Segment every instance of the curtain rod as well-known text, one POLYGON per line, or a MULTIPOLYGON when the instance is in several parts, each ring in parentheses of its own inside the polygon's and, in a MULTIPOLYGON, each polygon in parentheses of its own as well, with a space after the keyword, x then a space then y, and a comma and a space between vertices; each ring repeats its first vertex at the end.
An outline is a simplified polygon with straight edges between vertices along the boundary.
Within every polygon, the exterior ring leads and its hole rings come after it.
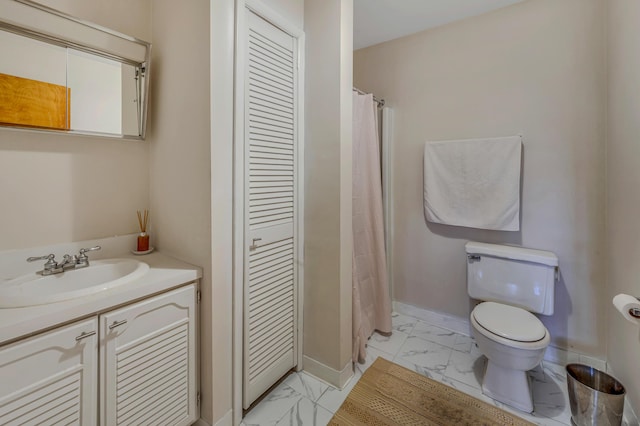
MULTIPOLYGON (((376 102, 380 108, 384 106, 385 104, 385 100, 383 99, 378 99, 374 94, 373 99, 376 102)), ((353 87, 352 90, 362 95, 365 95, 369 93, 367 93, 355 87, 353 87)))

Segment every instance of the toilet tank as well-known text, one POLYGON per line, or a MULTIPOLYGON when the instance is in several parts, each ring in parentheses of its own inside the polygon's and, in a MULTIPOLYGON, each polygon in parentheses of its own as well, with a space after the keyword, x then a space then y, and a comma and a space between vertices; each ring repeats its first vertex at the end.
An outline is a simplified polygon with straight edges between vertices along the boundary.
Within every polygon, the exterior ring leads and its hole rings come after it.
POLYGON ((467 257, 467 279, 468 293, 471 298, 484 301, 492 301, 520 307, 531 312, 547 315, 552 315, 554 311, 554 291, 558 261, 557 256, 552 252, 519 247, 473 242, 468 242, 465 246, 467 257))

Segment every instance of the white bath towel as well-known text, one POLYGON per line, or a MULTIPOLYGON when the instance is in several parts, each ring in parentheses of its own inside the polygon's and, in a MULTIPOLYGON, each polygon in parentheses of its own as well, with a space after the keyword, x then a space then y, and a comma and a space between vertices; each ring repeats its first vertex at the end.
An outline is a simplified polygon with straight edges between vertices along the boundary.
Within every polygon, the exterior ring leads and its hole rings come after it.
POLYGON ((483 229, 515 231, 519 230, 520 185, 521 163, 521 136, 499 138, 426 142, 424 154, 424 205, 426 218, 429 222, 483 229))

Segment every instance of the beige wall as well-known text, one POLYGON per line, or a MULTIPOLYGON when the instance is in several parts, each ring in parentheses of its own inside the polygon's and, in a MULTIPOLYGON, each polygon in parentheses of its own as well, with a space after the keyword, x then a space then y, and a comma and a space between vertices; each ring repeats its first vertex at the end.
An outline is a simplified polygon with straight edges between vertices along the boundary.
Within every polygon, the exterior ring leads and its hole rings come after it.
POLYGON ((615 376, 619 378, 627 389, 627 395, 636 411, 640 410, 640 371, 637 366, 638 354, 640 350, 640 335, 637 327, 624 320, 611 304, 612 297, 620 292, 640 297, 640 227, 637 222, 640 215, 640 145, 637 138, 640 133, 640 17, 640 3, 635 0, 610 0, 609 4, 608 33, 608 82, 609 86, 607 160, 607 228, 608 242, 607 246, 608 272, 606 294, 604 300, 607 310, 607 358, 615 376))
POLYGON ((153 6, 153 29, 154 43, 152 61, 154 74, 151 81, 150 152, 150 205, 154 223, 155 245, 163 252, 204 268, 201 283, 202 298, 200 306, 200 354, 202 405, 200 415, 209 422, 230 409, 230 355, 224 350, 228 331, 224 330, 222 335, 212 333, 213 298, 212 294, 211 255, 210 105, 209 2, 183 2, 178 8, 172 0, 155 0, 153 6), (222 368, 214 370, 213 365, 217 362, 222 368), (215 353, 213 347, 220 348, 215 353))
POLYGON ((305 358, 316 362, 305 362, 305 368, 338 385, 336 376, 328 377, 327 371, 341 372, 350 364, 351 348, 351 143, 352 28, 353 2, 349 0, 306 0, 305 5, 306 60, 305 119, 305 209, 304 342, 303 347, 305 358), (319 369, 318 363, 329 369, 319 369))
MULTIPOLYGON (((0 198, 2 202, 2 220, 0 226, 0 250, 31 247, 59 242, 76 241, 136 232, 137 226, 135 210, 148 207, 149 176, 148 171, 148 141, 124 141, 102 138, 0 129, 0 198)), ((83 19, 150 41, 151 37, 151 0, 106 2, 77 0, 57 1, 50 0, 42 3, 83 19)))
POLYGON ((298 28, 303 28, 304 22, 304 0, 262 0, 262 2, 289 22, 293 24, 298 28))
POLYGON ((119 32, 147 41, 151 42, 151 6, 154 0, 38 0, 36 2, 87 21, 93 22, 119 32))
POLYGON ((603 318, 609 306, 601 301, 605 295, 604 226, 605 86, 604 4, 602 0, 538 0, 524 2, 480 16, 355 52, 355 85, 384 98, 394 110, 393 172, 394 222, 394 298, 400 302, 468 319, 470 304, 466 289, 464 243, 468 240, 515 244, 554 251, 560 260, 561 279, 556 288, 555 315, 541 318, 551 332, 553 345, 605 357, 605 330, 603 318), (422 165, 423 144, 427 140, 454 139, 524 134, 524 157, 521 232, 484 231, 427 223, 423 211, 422 165))

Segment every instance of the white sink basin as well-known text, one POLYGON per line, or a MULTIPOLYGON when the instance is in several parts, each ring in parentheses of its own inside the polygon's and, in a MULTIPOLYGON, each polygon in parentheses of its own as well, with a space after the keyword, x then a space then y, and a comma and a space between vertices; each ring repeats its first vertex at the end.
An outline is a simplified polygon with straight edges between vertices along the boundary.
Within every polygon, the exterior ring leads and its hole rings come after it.
POLYGON ((91 261, 89 267, 68 271, 58 274, 43 276, 36 273, 31 273, 0 283, 0 308, 9 308, 22 307, 46 304, 85 296, 108 290, 112 288, 134 280, 145 274, 149 269, 148 264, 132 259, 106 259, 91 261))

